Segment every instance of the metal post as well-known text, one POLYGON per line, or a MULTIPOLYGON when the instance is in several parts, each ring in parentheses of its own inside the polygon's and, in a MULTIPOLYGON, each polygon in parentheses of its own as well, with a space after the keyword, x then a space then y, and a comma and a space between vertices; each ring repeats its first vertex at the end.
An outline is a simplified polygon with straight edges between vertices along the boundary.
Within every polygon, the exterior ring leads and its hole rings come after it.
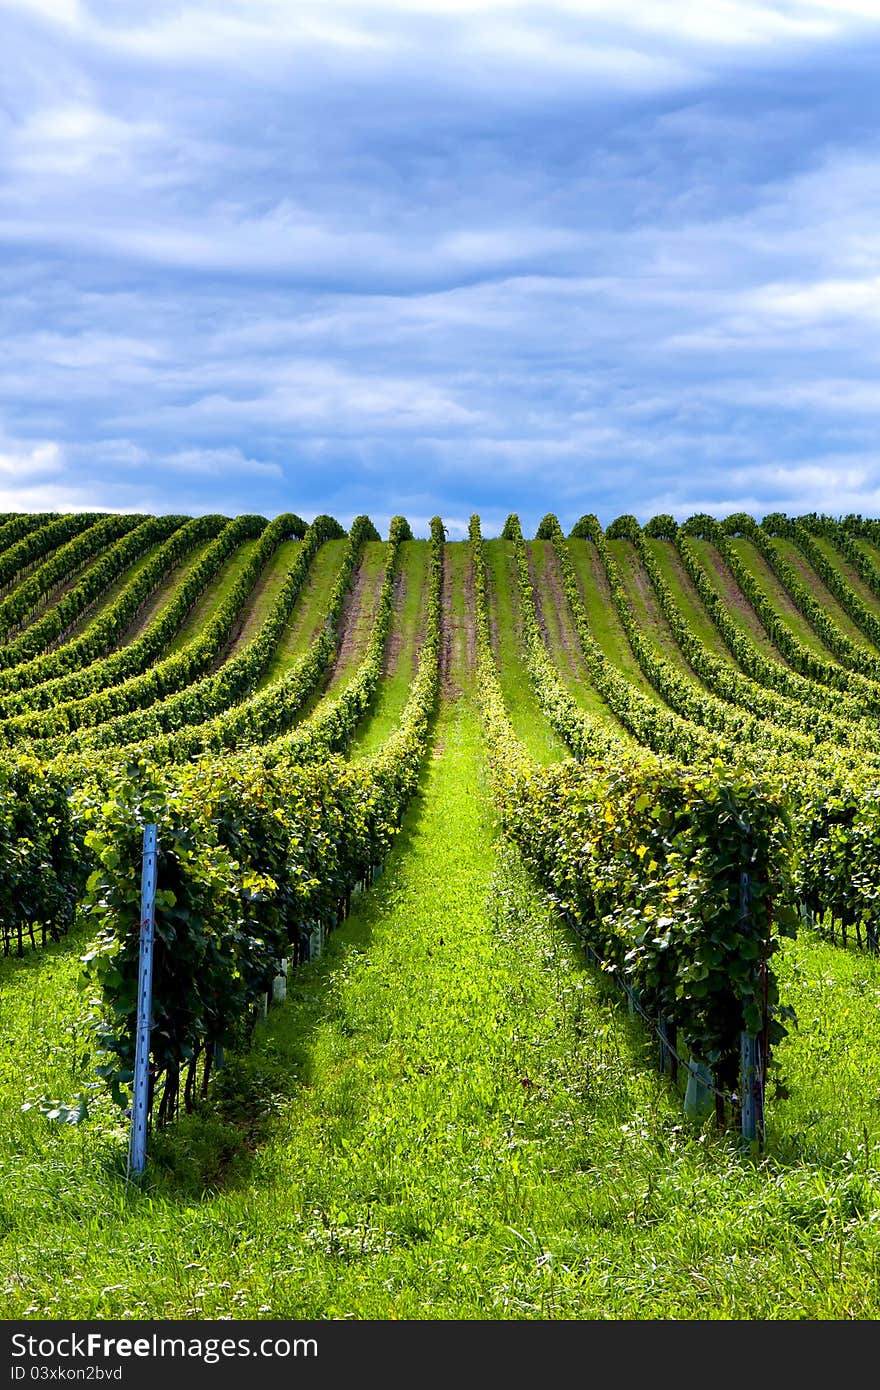
POLYGON ((743 1138, 749 1141, 758 1139, 763 1131, 763 1088, 761 1070, 759 1039, 742 1031, 741 1036, 741 1130, 743 1138))
POLYGON ((713 1103, 713 1076, 707 1065, 699 1059, 692 1056, 688 1063, 688 1076, 684 1101, 684 1112, 689 1119, 700 1122, 706 1118, 711 1111, 713 1103))
MULTIPOLYGON (((761 1050, 758 1038, 742 1030, 741 1035, 741 1056, 740 1079, 741 1103, 741 1134, 746 1141, 753 1141, 762 1137, 764 1120, 763 1109, 763 1084, 761 1050)), ((744 924, 748 920, 751 910, 751 879, 748 871, 742 871, 740 879, 740 913, 744 924)))
POLYGON ((676 1064, 673 1047, 673 1037, 675 1030, 669 1019, 662 1015, 658 1018, 658 1032, 660 1048, 660 1068, 663 1073, 669 1074, 675 1079, 676 1071, 676 1064))
POLYGON ((272 992, 272 999, 273 1003, 280 1003, 286 998, 287 986, 288 960, 284 957, 280 962, 278 972, 273 979, 272 992))
POLYGON ((137 1003, 136 1047, 134 1073, 134 1089, 129 1147, 129 1172, 137 1176, 143 1173, 146 1160, 146 1141, 149 1112, 149 1070, 156 877, 157 845, 157 825, 144 826, 142 872, 139 968, 137 1003))
POLYGON ((742 1138, 759 1138, 763 1130, 763 1086, 760 1074, 760 1041, 749 1033, 740 1033, 741 1084, 742 1095, 742 1138))

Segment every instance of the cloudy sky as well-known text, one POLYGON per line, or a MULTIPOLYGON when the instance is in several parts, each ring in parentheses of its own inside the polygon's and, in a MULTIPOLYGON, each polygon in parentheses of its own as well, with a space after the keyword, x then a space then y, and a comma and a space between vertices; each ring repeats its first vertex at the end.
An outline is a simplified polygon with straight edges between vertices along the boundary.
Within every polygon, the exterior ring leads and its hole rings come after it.
POLYGON ((0 510, 112 509, 370 515, 381 525, 401 511, 421 530, 438 510, 455 531, 477 509, 489 534, 515 509, 529 528, 550 509, 568 526, 587 510, 606 523, 621 512, 854 511, 880 516, 880 9, 875 0, 600 0, 149 0, 0 0, 0 510))

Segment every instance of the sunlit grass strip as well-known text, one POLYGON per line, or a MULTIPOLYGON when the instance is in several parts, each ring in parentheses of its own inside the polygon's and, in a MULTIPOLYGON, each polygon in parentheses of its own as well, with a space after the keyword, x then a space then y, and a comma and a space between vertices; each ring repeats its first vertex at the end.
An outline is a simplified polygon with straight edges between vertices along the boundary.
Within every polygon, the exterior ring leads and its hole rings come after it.
MULTIPOLYGON (((158 657, 160 661, 175 656, 183 651, 198 638, 229 596, 252 560, 260 538, 256 536, 242 541, 228 557, 216 574, 206 586, 158 657)), ((277 550, 266 563, 271 565, 277 554, 277 550)), ((282 542, 278 549, 285 548, 288 543, 282 542)))
POLYGON ((524 601, 513 542, 509 539, 484 541, 482 550, 486 573, 486 597, 494 627, 494 653, 500 686, 511 727, 531 758, 541 764, 548 764, 566 755, 566 746, 543 705, 530 674, 530 669, 524 657, 530 639, 538 643, 540 654, 534 659, 543 661, 545 678, 553 693, 571 712, 576 709, 575 703, 565 690, 541 644, 534 613, 534 599, 529 588, 525 593, 531 608, 524 601))
MULTIPOLYGON (((97 595, 65 632, 63 637, 52 643, 54 647, 74 641, 114 605, 128 585, 138 579, 144 570, 151 566, 160 548, 158 543, 146 549, 141 545, 137 558, 97 595)), ((196 565, 207 549, 211 541, 204 539, 196 542, 184 557, 178 562, 171 561, 171 571, 165 580, 159 582, 153 592, 141 606, 141 611, 155 616, 174 587, 192 567, 196 565)), ((185 527, 189 519, 180 517, 181 529, 185 527)), ((129 629, 129 640, 135 639, 129 629)))
POLYGON ((397 599, 392 616, 383 672, 374 699, 356 730, 350 751, 351 757, 367 757, 378 751, 399 720, 417 670, 421 643, 425 635, 429 594, 430 543, 422 540, 412 540, 402 543, 400 572, 403 589, 403 602, 397 599), (396 655, 389 654, 392 648, 396 655))
MULTIPOLYGON (((549 724, 563 744, 582 760, 620 757, 626 750, 629 742, 616 724, 581 708, 560 678, 538 624, 538 600, 531 574, 519 520, 516 514, 509 514, 505 526, 505 535, 509 537, 514 565, 514 584, 518 594, 522 633, 519 661, 530 681, 533 695, 549 724)), ((500 670, 499 677, 513 732, 520 736, 516 721, 514 701, 505 689, 500 670)), ((524 739, 524 746, 531 752, 530 743, 524 739)), ((488 548, 484 542, 482 549, 484 557, 488 548)))
MULTIPOLYGON (((739 1075, 741 1034, 762 1037, 763 1065, 768 1064, 771 1045, 785 1035, 788 1009, 781 1005, 771 961, 782 936, 794 933, 789 827, 781 787, 707 763, 700 771, 658 761, 643 752, 582 765, 567 761, 543 770, 536 768, 515 736, 506 710, 491 646, 482 541, 478 516, 470 524, 476 599, 479 689, 496 795, 504 828, 555 901, 578 924, 603 967, 616 976, 649 1018, 664 1019, 682 1037, 693 1058, 712 1059, 721 1123, 739 1075)), ((557 519, 548 516, 540 529, 560 537, 557 519)), ((530 584, 519 534, 522 585, 530 584)), ((515 517, 508 519, 511 535, 519 532, 515 517)))
MULTIPOLYGON (((847 590, 848 586, 836 583, 837 572, 820 551, 813 551, 808 534, 776 535, 762 524, 760 530, 771 537, 774 557, 784 566, 783 572, 798 583, 811 611, 822 613, 820 632, 827 631, 831 640, 825 639, 837 658, 847 665, 861 656, 867 661, 867 673, 874 678, 871 668, 878 658, 877 648, 845 606, 841 604, 838 595, 840 589, 847 590)), ((866 614, 867 622, 876 621, 875 614, 866 614)), ((851 596, 854 608, 857 602, 854 592, 851 596)))
POLYGON ((333 592, 346 559, 348 540, 343 538, 327 539, 315 555, 296 603, 285 623, 271 657, 256 686, 257 693, 284 678, 306 656, 326 625, 329 595, 333 592))

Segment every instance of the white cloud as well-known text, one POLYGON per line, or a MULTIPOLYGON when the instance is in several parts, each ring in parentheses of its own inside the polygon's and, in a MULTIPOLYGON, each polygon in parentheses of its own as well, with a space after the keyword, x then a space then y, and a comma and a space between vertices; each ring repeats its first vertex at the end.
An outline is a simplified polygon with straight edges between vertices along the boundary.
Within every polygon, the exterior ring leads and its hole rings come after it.
POLYGON ((506 33, 517 23, 525 29, 564 24, 575 31, 617 28, 636 35, 652 35, 684 43, 744 47, 800 38, 825 38, 855 25, 877 22, 876 7, 868 0, 790 0, 786 3, 758 3, 754 0, 681 0, 674 6, 659 6, 655 0, 618 0, 611 11, 606 0, 546 0, 539 10, 521 0, 333 0, 301 0, 294 8, 285 0, 198 0, 182 5, 154 4, 145 23, 143 5, 117 0, 113 7, 113 24, 102 23, 95 10, 72 0, 0 0, 0 7, 29 11, 60 23, 74 24, 105 43, 146 48, 155 53, 164 52, 174 37, 182 43, 193 42, 198 29, 209 47, 220 40, 294 42, 306 36, 344 47, 377 45, 383 35, 407 30, 414 22, 426 25, 444 23, 489 26, 506 33))
POLYGON ((880 275, 864 279, 827 279, 804 284, 795 283, 765 286, 747 296, 747 305, 753 312, 794 322, 822 320, 829 318, 867 318, 873 320, 880 318, 880 275))
MULTIPOLYGON (((96 165, 102 180, 109 174, 108 164, 130 167, 138 145, 147 146, 161 137, 162 129, 157 122, 134 122, 121 119, 85 102, 46 107, 35 110, 13 131, 9 144, 8 156, 12 167, 26 174, 49 175, 81 175, 96 165)), ((121 170, 117 167, 114 171, 118 177, 121 170)))
POLYGON ((714 492, 697 492, 691 489, 692 480, 684 477, 674 487, 650 497, 640 506, 639 515, 644 519, 661 512, 671 512, 679 519, 701 512, 721 516, 742 510, 758 518, 770 511, 784 511, 791 515, 800 515, 812 510, 838 516, 853 512, 871 516, 880 516, 880 450, 854 455, 828 455, 785 465, 759 463, 730 470, 714 492))
POLYGON ((654 0, 620 0, 611 8, 605 0, 548 0, 540 6, 517 0, 333 0, 297 0, 195 0, 182 4, 143 4, 84 5, 72 0, 0 0, 0 7, 59 24, 82 41, 123 57, 177 68, 186 64, 268 74, 294 71, 300 81, 308 80, 310 62, 358 62, 361 76, 385 74, 402 65, 431 74, 443 66, 463 88, 494 86, 502 73, 518 73, 526 91, 548 79, 590 83, 597 94, 609 89, 658 90, 699 77, 706 62, 718 64, 799 44, 815 44, 878 25, 880 17, 867 0, 788 0, 787 4, 749 0, 685 0, 666 6, 654 0))
MULTIPOLYGON (((481 423, 482 415, 456 400, 452 392, 424 378, 350 370, 327 361, 305 360, 268 362, 249 366, 250 382, 233 370, 228 391, 211 389, 211 372, 197 373, 202 383, 181 403, 168 402, 151 410, 150 420, 180 434, 267 428, 287 427, 339 438, 384 434, 407 435, 414 431, 429 432, 443 426, 452 430, 472 429, 481 423)), ((129 430, 148 423, 137 405, 110 418, 114 427, 129 430)), ((223 376, 227 371, 221 362, 217 372, 223 376)))
POLYGON ((161 457, 160 464, 163 469, 182 474, 215 476, 225 474, 240 476, 256 475, 274 478, 283 478, 283 470, 277 463, 263 461, 247 457, 238 448, 187 448, 161 457))
POLYGON ((26 484, 34 477, 39 477, 45 474, 57 474, 63 470, 63 454, 59 445, 52 441, 33 443, 5 440, 0 436, 0 475, 13 478, 17 483, 26 484))
POLYGON ((48 511, 67 512, 101 510, 141 512, 149 511, 142 489, 116 485, 97 493, 90 465, 81 470, 73 468, 69 450, 56 440, 28 441, 11 438, 0 431, 0 511, 48 511))
MULTIPOLYGON (((62 513, 98 510, 117 510, 104 504, 97 506, 93 497, 89 497, 87 489, 65 484, 53 485, 40 485, 8 488, 0 486, 0 511, 45 512, 57 512, 62 513)), ((136 507, 129 510, 136 511, 141 510, 136 507)))
POLYGON ((29 11, 41 17, 64 25, 71 26, 82 23, 86 18, 84 9, 78 0, 0 0, 0 9, 25 11, 29 11))
POLYGON ((57 511, 61 512, 105 509, 105 504, 97 501, 87 480, 77 480, 70 477, 65 451, 57 441, 22 441, 0 434, 0 511, 57 511))
MULTIPOLYGON (((860 3, 512 3, 506 0, 94 4, 3 4, 15 82, 0 119, 0 402, 10 431, 45 444, 0 441, 0 481, 17 470, 23 490, 70 483, 127 507, 162 491, 161 504, 270 509, 295 462, 313 497, 337 487, 336 478, 369 480, 372 496, 411 496, 418 515, 429 516, 431 488, 442 486, 457 519, 475 479, 592 504, 591 498, 736 492, 756 502, 787 483, 748 470, 770 456, 813 461, 790 487, 823 498, 823 455, 837 460, 832 490, 872 495, 874 475, 865 462, 877 430, 880 154, 838 62, 857 62, 841 45, 880 29, 880 12, 860 3), (862 481, 846 473, 845 459, 861 459, 862 481), (410 474, 424 477, 424 491, 409 491, 410 474)), ((347 514, 351 493, 339 484, 338 511, 347 514)))

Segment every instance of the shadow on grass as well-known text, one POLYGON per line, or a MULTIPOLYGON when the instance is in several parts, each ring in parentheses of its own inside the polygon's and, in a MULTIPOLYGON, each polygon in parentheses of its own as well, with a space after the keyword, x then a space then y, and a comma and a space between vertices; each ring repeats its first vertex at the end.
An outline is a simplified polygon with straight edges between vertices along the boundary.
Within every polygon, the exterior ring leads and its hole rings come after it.
POLYGON ((695 1143, 721 1146, 727 1156, 748 1169, 767 1159, 781 1167, 797 1167, 812 1162, 829 1162, 831 1156, 795 1151, 788 1137, 774 1134, 772 1122, 772 1084, 768 1100, 768 1132, 764 1146, 760 1151, 741 1138, 738 1115, 728 1112, 725 1126, 718 1128, 714 1109, 702 1120, 689 1118, 684 1111, 685 1092, 687 1087, 689 1050, 681 1041, 674 1044, 678 1060, 675 1075, 661 1071, 659 1033, 648 1020, 629 1007, 626 994, 616 982, 590 959, 584 939, 560 914, 554 913, 557 929, 574 949, 582 969, 592 982, 598 1002, 613 1013, 622 1030, 623 1043, 634 1065, 650 1068, 654 1073, 657 1085, 664 1090, 669 1104, 678 1114, 673 1116, 675 1126, 690 1136, 695 1143))
MULTIPOLYGON (((295 1122, 288 1108, 307 1081, 315 1035, 339 1011, 333 981, 335 970, 348 950, 369 951, 374 925, 389 909, 388 871, 405 855, 425 813, 421 782, 406 810, 396 841, 375 883, 365 893, 355 893, 349 918, 330 934, 320 959, 304 964, 289 976, 286 1002, 269 1010, 267 1018, 258 1024, 249 1050, 227 1056, 223 1067, 212 1080, 209 1097, 189 1115, 180 1116, 167 1130, 151 1135, 149 1172, 142 1191, 165 1199, 187 1201, 246 1186, 261 1148, 273 1136, 283 1115, 295 1122)), ((124 1170, 124 1155, 112 1163, 117 1178, 124 1170)), ((429 765, 426 757, 423 780, 429 765)))
POLYGON ((86 919, 79 919, 71 930, 59 939, 34 947, 27 941, 23 954, 19 955, 16 947, 13 954, 5 955, 0 954, 0 989, 3 993, 14 991, 21 983, 30 981, 34 975, 53 961, 84 953, 93 933, 93 924, 86 919))
MULTIPOLYGON (((624 1025, 625 1045, 634 1062, 655 1069, 658 1083, 666 1088, 671 1103, 680 1107, 679 1125, 696 1141, 722 1147, 726 1155, 746 1169, 767 1163, 777 1170, 850 1169, 856 1161, 868 1165, 880 1148, 880 1105, 873 1095, 847 1096, 845 1102, 849 1121, 847 1137, 842 1141, 838 1128, 828 1122, 828 1114, 817 1109, 818 1098, 806 1092, 796 1095, 786 1085, 783 1047, 776 1048, 777 1069, 771 1068, 765 1101, 765 1139, 760 1149, 741 1138, 738 1115, 728 1112, 726 1126, 719 1129, 712 1113, 702 1122, 690 1119, 683 1113, 689 1053, 685 1044, 676 1045, 680 1060, 676 1078, 661 1072, 659 1036, 646 1019, 629 1012, 625 994, 608 975, 591 962, 581 935, 558 914, 554 914, 557 928, 575 950, 583 969, 594 984, 597 999, 624 1025), (861 1101, 861 1111, 852 1118, 861 1101)), ((807 1042, 794 1028, 785 1046, 797 1048, 807 1042)), ((848 953, 851 959, 869 961, 868 954, 853 947, 848 953)), ((817 941, 827 946, 832 944, 816 936, 817 941)))

